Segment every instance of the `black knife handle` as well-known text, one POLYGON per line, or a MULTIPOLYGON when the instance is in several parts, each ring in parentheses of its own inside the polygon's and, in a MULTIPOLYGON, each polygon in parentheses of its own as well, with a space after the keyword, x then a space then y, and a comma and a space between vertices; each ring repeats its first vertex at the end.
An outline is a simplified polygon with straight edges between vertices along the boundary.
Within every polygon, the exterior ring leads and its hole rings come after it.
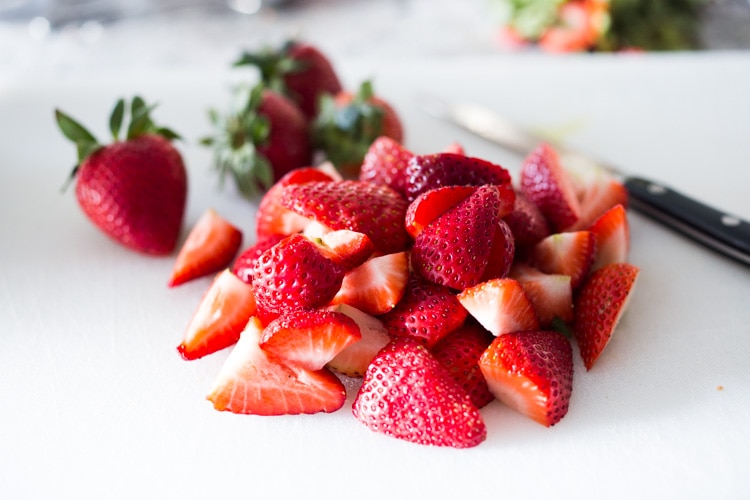
POLYGON ((681 194, 666 186, 643 178, 632 177, 625 180, 625 185, 630 195, 630 206, 638 211, 699 242, 714 250, 745 264, 750 266, 750 223, 736 216, 718 210, 681 194))

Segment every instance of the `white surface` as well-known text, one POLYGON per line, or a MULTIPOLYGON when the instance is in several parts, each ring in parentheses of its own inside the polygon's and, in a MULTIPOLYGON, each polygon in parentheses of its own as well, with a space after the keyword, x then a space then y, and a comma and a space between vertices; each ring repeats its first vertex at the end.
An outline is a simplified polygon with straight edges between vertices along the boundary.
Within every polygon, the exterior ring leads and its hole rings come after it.
MULTIPOLYGON (((144 257, 120 248, 94 229, 78 210, 72 191, 60 194, 75 152, 55 129, 52 112, 58 105, 105 136, 106 118, 116 97, 138 93, 161 103, 155 118, 178 129, 190 142, 180 145, 191 173, 187 228, 210 206, 240 226, 252 242, 254 208, 229 190, 220 193, 208 168, 209 155, 195 143, 207 131, 206 108, 225 104, 227 84, 236 75, 187 67, 180 71, 66 77, 57 83, 19 79, 0 83, 0 459, 0 496, 11 499, 68 498, 286 498, 290 496, 390 498, 472 498, 743 498, 750 492, 750 432, 746 423, 750 410, 750 269, 720 257, 632 212, 632 262, 643 268, 638 287, 614 339, 591 372, 586 372, 576 352, 574 390, 569 413, 556 427, 546 429, 495 402, 481 411, 488 427, 488 441, 469 451, 423 447, 376 435, 356 422, 350 412, 354 388, 344 408, 336 414, 269 418, 215 412, 204 397, 227 352, 194 362, 183 362, 174 350, 209 278, 168 290, 166 283, 173 259, 144 257)), ((572 143, 750 219, 750 147, 747 118, 750 114, 750 56, 720 53, 700 55, 551 58, 540 55, 410 61, 337 61, 348 86, 374 76, 377 90, 400 110, 406 125, 408 146, 418 153, 439 150, 456 138, 473 154, 497 161, 514 171, 520 160, 422 114, 411 99, 423 88, 439 95, 459 94, 495 107, 526 126, 569 126, 572 143)))

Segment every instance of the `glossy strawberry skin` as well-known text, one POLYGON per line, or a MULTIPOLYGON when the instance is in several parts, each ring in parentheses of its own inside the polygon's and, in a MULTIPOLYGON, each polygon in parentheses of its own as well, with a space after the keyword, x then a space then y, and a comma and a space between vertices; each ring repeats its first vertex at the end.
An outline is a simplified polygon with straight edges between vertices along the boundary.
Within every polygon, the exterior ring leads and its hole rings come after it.
POLYGON ((520 192, 516 192, 513 210, 503 218, 510 227, 513 234, 517 250, 525 253, 527 249, 533 246, 551 233, 550 227, 542 213, 536 205, 529 201, 527 197, 520 192))
POLYGON ((379 136, 370 146, 364 157, 359 176, 360 181, 383 184, 388 186, 405 197, 406 183, 406 168, 414 154, 393 138, 386 136, 379 136))
POLYGON ((252 283, 252 275, 255 264, 258 259, 264 252, 284 239, 286 236, 279 234, 273 234, 265 238, 259 240, 254 244, 242 251, 231 267, 231 271, 244 282, 250 284, 252 283))
POLYGON ((342 85, 330 59, 317 47, 308 43, 294 41, 288 44, 285 55, 297 62, 297 69, 285 73, 283 77, 286 88, 286 92, 298 105, 309 121, 317 114, 318 100, 321 94, 329 94, 334 95, 342 90, 342 85))
POLYGON ((146 134, 136 138, 103 146, 84 160, 77 172, 76 196, 80 206, 89 219, 109 236, 129 248, 146 254, 167 255, 175 249, 181 231, 187 196, 187 175, 181 155, 167 139, 153 134, 146 134))

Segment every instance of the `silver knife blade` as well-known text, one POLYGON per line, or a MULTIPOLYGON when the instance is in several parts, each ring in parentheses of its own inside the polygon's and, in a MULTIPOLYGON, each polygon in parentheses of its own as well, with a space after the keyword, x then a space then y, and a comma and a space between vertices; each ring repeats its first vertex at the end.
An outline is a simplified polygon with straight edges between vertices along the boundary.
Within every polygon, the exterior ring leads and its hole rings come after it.
POLYGON ((630 206, 647 216, 715 251, 746 265, 750 265, 750 223, 739 217, 717 209, 684 195, 661 183, 639 177, 629 176, 618 167, 584 153, 566 147, 547 137, 543 137, 521 128, 487 107, 471 103, 451 103, 433 96, 420 95, 417 102, 428 114, 464 129, 494 144, 523 156, 529 155, 542 141, 550 144, 559 152, 563 163, 568 161, 593 163, 619 177, 627 189, 630 196, 630 206))

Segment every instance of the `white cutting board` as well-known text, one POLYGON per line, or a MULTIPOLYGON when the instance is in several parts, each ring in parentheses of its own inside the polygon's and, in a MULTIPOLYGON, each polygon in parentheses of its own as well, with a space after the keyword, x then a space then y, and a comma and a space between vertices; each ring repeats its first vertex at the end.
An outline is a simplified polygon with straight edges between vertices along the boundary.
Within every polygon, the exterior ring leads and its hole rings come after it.
MULTIPOLYGON (((195 143, 208 130, 205 109, 226 104, 228 84, 236 74, 180 69, 126 76, 114 74, 67 76, 59 82, 17 79, 0 83, 0 471, 0 498, 286 498, 290 497, 441 498, 741 498, 750 493, 750 362, 750 269, 718 256, 632 212, 632 262, 642 268, 636 293, 610 345, 591 372, 586 372, 576 352, 574 390, 568 416, 548 430, 495 402, 482 410, 488 429, 488 440, 473 450, 426 448, 378 435, 358 424, 350 414, 354 385, 344 408, 335 414, 268 418, 216 412, 204 396, 228 351, 193 362, 183 361, 174 349, 210 278, 172 289, 165 287, 173 259, 144 257, 120 248, 94 229, 79 211, 72 191, 59 193, 74 160, 74 149, 55 129, 52 110, 58 105, 105 137, 106 119, 116 97, 137 94, 161 103, 154 118, 175 128, 189 140, 182 145, 191 180, 186 228, 211 206, 244 230, 247 244, 252 243, 254 206, 240 199, 231 187, 220 193, 208 164, 210 155, 195 143)), ((517 170, 519 159, 422 114, 413 99, 421 91, 487 103, 523 125, 566 130, 571 143, 750 219, 750 57, 740 54, 550 57, 539 55, 410 61, 338 61, 348 86, 373 76, 376 90, 395 104, 405 120, 408 147, 419 153, 435 152, 457 139, 472 153, 517 170)))

